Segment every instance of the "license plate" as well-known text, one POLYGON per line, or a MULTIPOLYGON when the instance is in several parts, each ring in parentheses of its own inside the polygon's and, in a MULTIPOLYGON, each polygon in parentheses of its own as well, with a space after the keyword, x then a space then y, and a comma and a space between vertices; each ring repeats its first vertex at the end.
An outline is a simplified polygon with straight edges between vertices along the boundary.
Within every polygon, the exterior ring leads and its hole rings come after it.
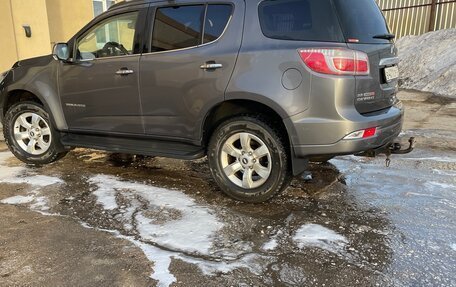
POLYGON ((392 66, 394 67, 389 67, 385 68, 385 75, 387 82, 390 82, 398 78, 399 76, 399 70, 397 66, 392 66))

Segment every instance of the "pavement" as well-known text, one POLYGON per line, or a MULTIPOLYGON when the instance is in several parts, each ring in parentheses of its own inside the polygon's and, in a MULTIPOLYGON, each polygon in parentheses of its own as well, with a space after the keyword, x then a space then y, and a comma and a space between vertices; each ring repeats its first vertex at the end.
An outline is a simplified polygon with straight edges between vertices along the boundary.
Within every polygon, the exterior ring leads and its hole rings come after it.
POLYGON ((417 140, 417 149, 411 154, 392 157, 391 167, 386 168, 384 157, 372 159, 347 156, 333 159, 328 164, 311 164, 313 179, 308 183, 296 178, 285 192, 268 203, 255 205, 236 202, 224 196, 211 179, 206 159, 188 162, 159 158, 136 158, 77 148, 59 162, 41 167, 30 167, 13 158, 4 143, 0 141, 0 286, 456 286, 456 146, 456 101, 411 91, 403 91, 399 94, 407 109, 403 141, 413 135, 417 140))

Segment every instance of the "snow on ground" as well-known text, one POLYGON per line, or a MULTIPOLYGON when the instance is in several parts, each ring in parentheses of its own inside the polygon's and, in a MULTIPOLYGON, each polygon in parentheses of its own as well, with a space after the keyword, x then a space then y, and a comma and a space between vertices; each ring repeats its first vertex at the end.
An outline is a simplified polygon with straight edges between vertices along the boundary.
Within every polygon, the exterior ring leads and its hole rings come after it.
POLYGON ((408 89, 413 89, 450 97, 456 98, 456 29, 447 29, 429 33, 419 36, 407 36, 402 38, 397 41, 397 45, 401 61, 399 66, 401 77, 401 88, 408 89))
POLYGON ((224 226, 211 208, 197 204, 192 198, 180 191, 161 188, 136 182, 124 181, 116 177, 104 175, 97 175, 89 179, 90 183, 95 186, 93 193, 97 199, 97 203, 107 210, 118 210, 121 218, 115 218, 124 223, 125 230, 136 230, 138 237, 125 236, 115 231, 109 231, 116 233, 118 237, 128 240, 143 250, 147 258, 154 263, 154 269, 151 277, 159 282, 159 286, 168 286, 177 280, 169 270, 172 259, 179 259, 185 262, 198 266, 204 274, 210 276, 220 273, 227 273, 240 268, 245 268, 256 274, 261 274, 269 263, 268 258, 257 254, 251 254, 243 255, 238 258, 229 252, 222 258, 214 257, 213 243, 217 235, 224 226), (200 258, 204 257, 213 257, 214 261, 200 258), (144 211, 143 206, 148 206, 144 211))
POLYGON ((41 195, 41 189, 56 184, 60 184, 64 183, 60 178, 34 174, 25 167, 23 166, 9 166, 6 162, 13 157, 10 152, 2 152, 0 155, 0 183, 15 184, 28 184, 31 188, 27 191, 27 195, 17 195, 1 200, 0 203, 16 205, 26 204, 30 204, 30 209, 41 213, 45 215, 51 215, 48 213, 49 207, 47 198, 41 195))
MULTIPOLYGON (((138 196, 147 204, 147 209, 135 212, 134 219, 139 233, 143 239, 152 241, 159 245, 173 250, 182 251, 189 253, 197 253, 203 255, 210 255, 210 251, 214 236, 224 225, 219 221, 211 210, 206 207, 200 206, 190 197, 179 191, 165 189, 138 183, 121 181, 115 177, 102 175, 97 175, 88 181, 97 186, 97 190, 93 193, 97 196, 97 202, 104 206, 104 209, 110 210, 118 208, 116 201, 116 197, 121 195, 128 203, 132 203, 138 196)), ((131 218, 125 218, 126 221, 131 218)))
MULTIPOLYGON (((109 230, 99 229, 131 242, 142 250, 146 256, 154 265, 151 278, 157 280, 159 286, 169 286, 177 280, 169 269, 172 259, 178 259, 197 266, 207 276, 230 272, 237 269, 246 269, 257 275, 263 274, 271 261, 268 256, 246 252, 246 250, 227 250, 221 255, 215 256, 212 249, 215 238, 225 225, 217 218, 215 211, 208 207, 200 205, 181 191, 164 189, 136 182, 123 181, 119 178, 106 175, 95 175, 87 181, 93 186, 92 193, 96 198, 98 204, 103 208, 103 212, 119 211, 117 219, 124 223, 125 230, 133 232, 136 236, 126 235, 117 230, 109 230)), ((49 199, 42 193, 42 188, 57 184, 65 184, 60 178, 36 175, 24 166, 11 166, 7 163, 13 156, 8 152, 2 152, 0 156, 0 183, 17 184, 26 184, 30 186, 25 195, 17 195, 1 200, 0 203, 15 205, 26 205, 32 210, 48 215, 60 215, 48 213, 49 208, 49 199)), ((88 223, 80 222, 83 227, 92 228, 88 223)))
MULTIPOLYGON (((386 168, 382 158, 374 159, 369 159, 352 156, 339 157, 330 161, 343 174, 350 193, 355 193, 360 201, 366 200, 374 208, 384 212, 388 212, 388 217, 397 228, 395 233, 390 236, 397 238, 391 241, 392 247, 395 251, 392 258, 391 269, 407 271, 405 270, 421 270, 424 261, 428 270, 437 270, 441 268, 440 263, 443 259, 435 260, 434 257, 436 248, 443 248, 454 249, 455 236, 452 218, 455 209, 454 196, 456 189, 456 176, 436 171, 442 167, 449 172, 456 171, 456 163, 447 159, 455 154, 440 151, 430 152, 417 149, 414 153, 400 159, 392 158, 391 166, 386 168), (417 209, 423 216, 417 216, 417 209), (422 240, 423 235, 427 235, 426 240, 422 240)), ((441 256, 452 256, 446 254, 441 256)))
POLYGON ((271 240, 267 242, 262 246, 262 250, 267 251, 271 251, 276 249, 279 245, 279 244, 277 236, 273 236, 271 240))
POLYGON ((0 201, 1 203, 15 205, 30 203, 30 202, 34 201, 35 197, 36 196, 31 195, 27 196, 23 196, 17 195, 19 196, 14 196, 0 201))
MULTIPOLYGON (((290 246, 304 250, 317 249, 332 253, 351 264, 364 268, 361 254, 353 248, 354 239, 362 233, 356 232, 342 234, 328 228, 329 223, 320 225, 315 222, 299 222, 298 227, 289 232, 285 229, 280 229, 259 245, 257 250, 253 242, 243 241, 236 245, 227 244, 231 239, 225 236, 229 226, 222 221, 224 210, 200 203, 181 191, 161 188, 141 182, 124 180, 120 177, 101 174, 88 175, 91 194, 89 198, 97 203, 97 212, 108 214, 124 226, 115 230, 106 230, 81 222, 84 227, 100 230, 129 241, 140 249, 154 265, 150 277, 158 281, 159 286, 169 286, 178 281, 170 269, 171 263, 176 260, 196 265, 205 276, 215 276, 241 269, 247 270, 256 275, 264 275, 272 264, 277 261, 278 255, 290 246)), ((381 160, 360 159, 355 157, 342 157, 331 161, 344 174, 350 192, 360 191, 357 195, 361 200, 364 196, 373 204, 393 206, 397 203, 397 194, 402 194, 399 200, 410 201, 408 206, 425 211, 430 209, 439 210, 443 217, 425 224, 401 231, 408 234, 408 238, 420 238, 417 233, 426 233, 439 234, 439 237, 433 237, 426 243, 432 253, 432 246, 444 245, 451 250, 456 250, 455 241, 448 228, 442 229, 434 223, 447 224, 446 219, 452 217, 440 209, 442 205, 454 208, 454 204, 446 198, 446 194, 453 193, 456 188, 456 178, 447 173, 456 171, 456 167, 452 155, 439 152, 439 154, 418 151, 397 162, 393 160, 391 168, 386 168, 381 160), (439 170, 441 165, 445 166, 446 174, 439 170)), ((13 164, 10 152, 0 153, 0 183, 19 184, 26 184, 24 191, 0 201, 0 203, 26 206, 31 209, 49 215, 54 206, 53 192, 58 192, 58 189, 47 188, 54 185, 66 185, 60 178, 40 175, 23 165, 13 164)), ((292 285, 303 285, 303 271, 299 267, 285 265, 280 272, 281 280, 292 285)), ((423 244, 412 240, 408 249, 400 247, 394 256, 402 258, 423 244)), ((411 225, 415 221, 414 212, 410 215, 402 210, 400 219, 411 225)), ((423 258, 428 262, 430 253, 423 253, 423 258)), ((394 212, 390 212, 391 220, 396 220, 394 212)))
POLYGON ((337 233, 332 230, 317 224, 305 224, 298 229, 293 237, 293 240, 299 248, 303 249, 304 248, 314 247, 318 248, 334 253, 339 254, 343 253, 344 249, 349 241, 345 237, 337 233))

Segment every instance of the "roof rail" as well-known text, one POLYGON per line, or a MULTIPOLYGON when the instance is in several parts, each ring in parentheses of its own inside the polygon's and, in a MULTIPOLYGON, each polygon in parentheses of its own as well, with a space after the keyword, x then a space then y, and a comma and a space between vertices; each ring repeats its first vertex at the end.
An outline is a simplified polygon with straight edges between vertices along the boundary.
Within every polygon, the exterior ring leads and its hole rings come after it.
POLYGON ((122 6, 128 4, 126 3, 143 2, 147 2, 151 3, 156 2, 167 1, 173 3, 176 1, 174 0, 122 0, 118 2, 109 7, 109 9, 108 10, 122 6))
POLYGON ((110 6, 108 10, 121 6, 129 2, 137 1, 139 0, 124 0, 120 1, 110 6))

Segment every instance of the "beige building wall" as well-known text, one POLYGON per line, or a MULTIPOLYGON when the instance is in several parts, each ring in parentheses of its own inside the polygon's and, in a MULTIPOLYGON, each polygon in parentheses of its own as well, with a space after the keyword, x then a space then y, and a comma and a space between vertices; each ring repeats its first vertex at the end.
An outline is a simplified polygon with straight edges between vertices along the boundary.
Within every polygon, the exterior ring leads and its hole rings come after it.
POLYGON ((50 38, 48 24, 48 18, 45 0, 10 0, 14 29, 15 37, 19 59, 23 59, 50 53, 50 38), (32 32, 32 37, 28 38, 25 35, 23 25, 30 25, 32 32))
POLYGON ((1 53, 0 62, 0 72, 7 70, 16 61, 18 57, 14 30, 13 19, 11 13, 11 6, 9 0, 0 0, 0 34, 2 37, 0 40, 0 49, 1 53))
POLYGON ((71 37, 89 22, 94 17, 93 12, 93 5, 92 0, 46 0, 47 4, 48 18, 49 22, 50 38, 51 44, 68 41, 71 37))
POLYGON ((92 0, 0 0, 0 35, 2 35, 0 42, 0 50, 3 54, 0 58, 0 72, 9 69, 16 61, 37 56, 44 55, 51 53, 53 44, 57 42, 64 42, 70 39, 74 34, 94 17, 92 0), (32 37, 27 39, 23 25, 30 25, 32 32, 32 37))

